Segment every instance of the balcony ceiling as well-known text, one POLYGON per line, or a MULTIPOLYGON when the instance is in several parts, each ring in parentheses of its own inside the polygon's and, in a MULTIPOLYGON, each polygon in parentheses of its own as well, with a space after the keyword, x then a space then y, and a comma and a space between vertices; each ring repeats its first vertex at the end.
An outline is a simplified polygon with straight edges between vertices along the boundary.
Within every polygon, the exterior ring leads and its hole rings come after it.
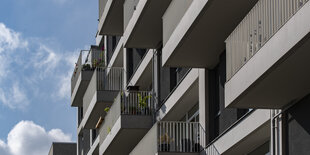
POLYGON ((101 19, 99 19, 98 31, 100 35, 117 35, 121 36, 123 33, 123 8, 124 0, 108 0, 103 12, 101 19))
POLYGON ((124 33, 125 45, 126 48, 156 48, 158 45, 162 40, 162 17, 165 11, 169 5, 171 1, 172 0, 140 0, 136 10, 127 27, 124 33))
POLYGON ((199 1, 194 1, 187 11, 177 27, 166 44, 163 49, 163 66, 178 67, 196 67, 213 68, 218 63, 220 54, 224 51, 225 47, 224 41, 250 10, 255 5, 258 0, 240 0, 236 1, 228 0, 201 0, 199 1))

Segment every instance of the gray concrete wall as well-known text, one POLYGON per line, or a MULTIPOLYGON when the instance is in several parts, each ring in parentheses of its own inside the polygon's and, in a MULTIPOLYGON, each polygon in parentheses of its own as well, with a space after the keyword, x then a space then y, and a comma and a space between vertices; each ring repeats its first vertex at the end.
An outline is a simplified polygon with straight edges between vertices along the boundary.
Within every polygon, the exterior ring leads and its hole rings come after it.
POLYGON ((100 19, 102 15, 106 4, 108 0, 99 0, 99 17, 98 15, 99 19, 100 19))
POLYGON ((69 143, 53 142, 50 150, 49 155, 75 155, 77 154, 76 143, 69 143))
POLYGON ((237 109, 225 108, 225 102, 224 98, 225 96, 224 91, 225 93, 224 87, 226 80, 226 62, 225 53, 224 51, 222 55, 221 55, 219 64, 213 69, 208 71, 208 95, 209 99, 208 104, 209 118, 207 122, 211 123, 210 124, 209 127, 209 131, 210 133, 208 139, 211 141, 228 128, 241 117, 247 112, 247 110, 237 109))
POLYGON ((83 155, 85 154, 86 155, 90 149, 90 141, 91 141, 90 137, 91 139, 90 134, 90 130, 86 129, 83 129, 82 133, 83 131, 83 139, 82 143, 84 143, 82 145, 84 154, 83 155))
POLYGON ((139 1, 140 0, 125 0, 124 7, 124 32, 131 18, 132 17, 136 7, 139 1))
POLYGON ((154 124, 153 126, 148 132, 136 146, 132 151, 130 154, 131 155, 155 155, 157 151, 157 138, 158 140, 157 133, 157 124, 154 124))
POLYGON ((86 90, 83 98, 83 114, 84 116, 86 112, 88 107, 91 102, 92 99, 94 95, 97 90, 97 71, 95 71, 86 90))
POLYGON ((110 108, 110 109, 107 113, 104 119, 103 123, 100 128, 99 135, 100 133, 100 141, 99 146, 101 146, 101 145, 106 138, 109 133, 110 133, 112 128, 116 122, 119 118, 121 114, 121 94, 119 93, 114 102, 110 108))
POLYGON ((172 1, 163 16, 163 45, 165 45, 168 40, 176 27, 179 23, 185 13, 189 7, 193 0, 172 0, 172 1))
POLYGON ((308 155, 310 151, 310 115, 309 111, 310 107, 310 97, 309 95, 303 99, 291 108, 289 109, 287 113, 286 126, 286 144, 287 146, 283 148, 286 148, 287 155, 308 155))
POLYGON ((90 144, 91 138, 90 140, 91 136, 90 138, 91 134, 90 136, 90 130, 84 129, 83 128, 78 136, 77 148, 78 154, 79 155, 86 155, 88 151, 90 148, 90 144))

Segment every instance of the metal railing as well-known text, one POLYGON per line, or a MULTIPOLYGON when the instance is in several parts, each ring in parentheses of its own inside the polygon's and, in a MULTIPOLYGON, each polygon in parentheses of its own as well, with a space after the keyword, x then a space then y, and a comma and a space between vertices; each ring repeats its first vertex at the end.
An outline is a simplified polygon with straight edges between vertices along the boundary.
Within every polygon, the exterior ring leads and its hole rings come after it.
POLYGON ((121 115, 128 115, 147 116, 152 115, 154 111, 154 106, 152 96, 152 92, 144 91, 134 91, 136 92, 127 91, 123 92, 122 90, 115 99, 114 102, 111 107, 107 113, 101 126, 99 134, 100 134, 100 145, 102 144, 105 139, 111 131, 114 125, 121 115))
POLYGON ((249 61, 258 50, 279 30, 298 10, 308 2, 308 0, 259 0, 257 3, 241 22, 227 39, 226 41, 227 59, 227 80, 229 80, 243 65, 249 61))
POLYGON ((96 68, 95 74, 97 82, 95 83, 97 84, 96 87, 98 91, 105 90, 118 91, 123 89, 123 72, 124 72, 123 68, 117 67, 110 68, 104 67, 98 67, 100 68, 96 68))
POLYGON ((153 113, 154 109, 154 107, 152 92, 148 91, 131 91, 129 92, 122 92, 122 98, 121 113, 124 115, 150 115, 153 113))
POLYGON ((158 122, 158 151, 161 152, 198 152, 202 151, 205 147, 206 145, 205 132, 204 130, 198 122, 176 122, 168 121, 170 122, 160 121, 162 122, 158 122))
POLYGON ((74 88, 76 84, 76 83, 81 71, 82 71, 83 66, 87 64, 91 64, 90 63, 87 58, 90 52, 89 50, 81 50, 80 53, 79 57, 76 64, 75 63, 75 67, 71 78, 71 93, 73 93, 74 88))
POLYGON ((100 50, 100 49, 96 47, 93 47, 89 50, 81 50, 78 60, 75 67, 74 71, 72 75, 71 82, 71 93, 73 93, 74 88, 79 77, 81 72, 84 71, 92 71, 97 67, 103 67, 105 66, 104 51, 105 50, 100 50))

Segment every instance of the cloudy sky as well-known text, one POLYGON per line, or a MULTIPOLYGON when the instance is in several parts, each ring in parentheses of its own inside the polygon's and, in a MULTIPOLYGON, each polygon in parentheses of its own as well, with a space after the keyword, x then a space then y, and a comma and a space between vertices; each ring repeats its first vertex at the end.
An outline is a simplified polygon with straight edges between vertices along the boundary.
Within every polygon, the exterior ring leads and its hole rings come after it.
POLYGON ((90 45, 95 43, 95 37, 97 25, 98 11, 97 7, 98 0, 0 0, 0 155, 40 155, 47 154, 52 141, 76 141, 76 109, 70 107, 70 82, 74 64, 81 49, 87 49, 90 45))

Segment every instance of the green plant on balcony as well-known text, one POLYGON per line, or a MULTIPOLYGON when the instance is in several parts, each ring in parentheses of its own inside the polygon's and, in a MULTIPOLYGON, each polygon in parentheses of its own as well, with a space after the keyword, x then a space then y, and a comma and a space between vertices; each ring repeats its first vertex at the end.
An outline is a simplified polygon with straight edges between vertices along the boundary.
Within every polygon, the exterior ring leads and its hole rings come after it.
POLYGON ((149 109, 150 110, 148 106, 148 103, 149 99, 153 96, 149 95, 143 97, 141 94, 141 93, 136 94, 138 95, 138 104, 139 108, 143 111, 141 112, 149 113, 149 109))
POLYGON ((108 127, 107 129, 108 135, 111 131, 111 127, 108 127))
POLYGON ((104 50, 101 50, 103 51, 99 54, 99 58, 98 59, 94 59, 92 63, 92 65, 94 68, 99 67, 104 67, 105 66, 105 62, 103 58, 104 58, 104 50))
POLYGON ((110 107, 107 107, 103 110, 107 113, 108 113, 110 109, 110 107))
POLYGON ((83 64, 82 69, 83 71, 87 71, 92 69, 91 68, 90 64, 83 64))

